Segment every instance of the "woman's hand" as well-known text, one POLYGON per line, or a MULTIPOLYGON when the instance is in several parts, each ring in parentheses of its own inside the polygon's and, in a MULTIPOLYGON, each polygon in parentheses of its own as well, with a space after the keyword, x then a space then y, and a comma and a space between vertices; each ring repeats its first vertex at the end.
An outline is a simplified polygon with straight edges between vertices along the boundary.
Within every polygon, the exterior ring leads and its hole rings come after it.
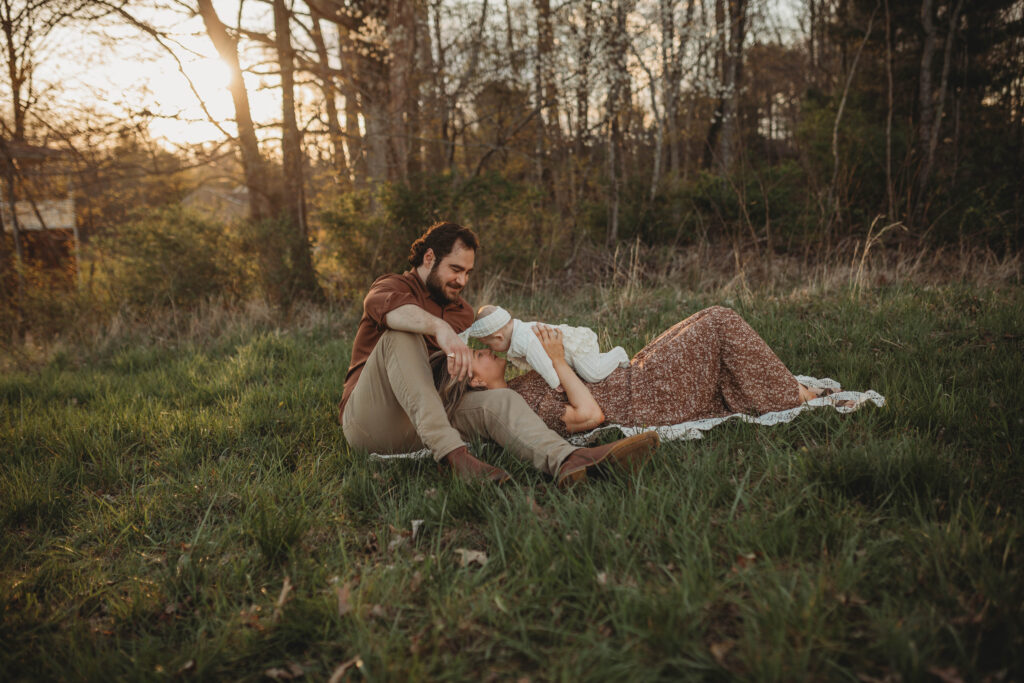
POLYGON ((544 325, 536 325, 533 330, 550 359, 560 382, 560 389, 565 392, 568 403, 562 416, 562 420, 569 432, 573 433, 588 430, 601 424, 605 419, 604 413, 585 384, 576 374, 566 361, 561 330, 544 325))
POLYGON ((564 361, 565 355, 561 331, 555 328, 538 324, 533 329, 541 344, 553 363, 560 361, 564 361))

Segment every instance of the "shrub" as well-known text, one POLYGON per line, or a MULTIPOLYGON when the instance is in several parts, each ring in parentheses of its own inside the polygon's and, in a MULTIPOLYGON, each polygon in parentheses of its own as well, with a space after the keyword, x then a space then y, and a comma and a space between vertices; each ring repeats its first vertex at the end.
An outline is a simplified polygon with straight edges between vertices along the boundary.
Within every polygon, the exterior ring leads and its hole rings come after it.
POLYGON ((570 236, 560 217, 543 209, 540 191, 531 185, 507 179, 495 173, 461 180, 447 174, 424 176, 415 184, 381 185, 378 189, 347 193, 330 199, 317 215, 324 237, 319 256, 321 271, 335 271, 334 287, 342 297, 359 295, 381 273, 406 271, 409 246, 430 224, 442 220, 456 221, 473 229, 480 237, 482 249, 476 266, 523 276, 535 266, 545 270, 564 256, 570 236))
POLYGON ((127 222, 97 239, 104 274, 111 298, 117 301, 144 306, 161 305, 190 305, 214 295, 238 298, 244 294, 251 280, 240 258, 237 237, 224 225, 198 216, 178 206, 140 212, 127 222))

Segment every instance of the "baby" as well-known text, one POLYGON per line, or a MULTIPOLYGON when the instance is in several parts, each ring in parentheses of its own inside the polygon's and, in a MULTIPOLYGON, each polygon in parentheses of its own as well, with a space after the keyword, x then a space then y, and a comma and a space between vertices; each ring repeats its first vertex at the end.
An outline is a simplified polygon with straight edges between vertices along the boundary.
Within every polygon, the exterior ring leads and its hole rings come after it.
MULTIPOLYGON (((521 369, 537 371, 551 388, 559 388, 560 384, 551 361, 533 330, 538 323, 513 319, 507 311, 499 306, 486 305, 479 308, 475 323, 467 330, 468 336, 480 338, 481 342, 495 352, 506 352, 508 360, 521 369)), ((588 382, 597 382, 603 380, 617 368, 629 366, 629 359, 624 349, 618 346, 605 353, 601 354, 596 333, 588 328, 563 325, 552 325, 561 332, 566 361, 582 379, 588 382)))

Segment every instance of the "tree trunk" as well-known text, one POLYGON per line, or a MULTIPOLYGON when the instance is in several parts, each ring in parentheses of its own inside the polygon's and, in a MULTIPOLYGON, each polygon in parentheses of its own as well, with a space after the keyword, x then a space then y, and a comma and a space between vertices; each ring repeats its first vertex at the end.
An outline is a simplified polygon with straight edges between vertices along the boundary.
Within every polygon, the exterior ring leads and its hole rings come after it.
POLYGON ((714 10, 716 39, 713 81, 718 92, 717 102, 708 129, 703 150, 702 167, 709 170, 716 163, 715 156, 718 150, 718 139, 724 118, 725 110, 725 85, 727 77, 727 58, 728 52, 726 22, 725 0, 715 0, 714 10))
POLYGON ((320 14, 317 10, 315 5, 310 4, 312 29, 311 35, 318 58, 320 87, 324 99, 326 120, 329 138, 331 143, 332 162, 337 179, 347 184, 350 179, 336 99, 336 90, 330 69, 328 53, 322 31, 320 14))
MULTIPOLYGON (((926 145, 925 149, 923 166, 919 173, 918 193, 919 201, 919 221, 923 220, 927 202, 923 201, 929 185, 943 116, 954 40, 959 16, 963 6, 963 0, 958 0, 951 11, 944 45, 943 62, 938 93, 928 93, 928 98, 931 109, 926 140, 922 129, 922 143, 926 145)), ((932 24, 931 32, 934 39, 934 28, 932 24)), ((921 68, 924 69, 924 61, 921 68)))
POLYGON ((919 73, 919 92, 918 97, 920 111, 918 133, 918 158, 919 162, 917 178, 915 185, 916 195, 912 212, 916 221, 923 213, 924 196, 921 191, 925 185, 922 176, 924 156, 931 137, 931 128, 933 124, 935 104, 933 100, 932 75, 932 66, 936 45, 936 31, 934 23, 934 0, 922 0, 920 16, 924 35, 919 73))
POLYGON ((512 13, 511 6, 509 0, 505 0, 506 42, 506 47, 510 62, 512 82, 517 86, 521 83, 521 74, 523 66, 523 56, 522 51, 516 49, 514 37, 512 13))
POLYGON ((873 22, 878 9, 878 3, 870 16, 865 34, 856 52, 848 73, 833 125, 831 147, 833 162, 833 172, 831 182, 829 186, 826 211, 827 217, 825 222, 826 240, 830 240, 832 229, 839 219, 846 194, 839 186, 840 163, 839 150, 839 132, 843 115, 851 86, 862 51, 869 39, 873 28, 873 22))
POLYGON ((388 138, 389 132, 387 108, 383 101, 385 96, 379 87, 368 85, 363 97, 361 111, 365 127, 365 135, 364 139, 366 152, 368 175, 371 183, 383 182, 389 180, 389 151, 388 138))
POLYGON ((747 0, 728 0, 728 44, 724 56, 725 62, 723 92, 721 111, 721 123, 716 145, 715 166, 719 173, 726 174, 732 167, 738 129, 738 107, 743 78, 743 44, 745 40, 745 34, 747 14, 747 0))
POLYGON ((896 207, 895 190, 892 175, 892 127, 894 111, 894 90, 892 40, 892 25, 889 0, 884 0, 886 25, 886 59, 887 93, 886 140, 886 191, 889 221, 896 221, 896 207))
POLYGON ((578 80, 576 90, 576 120, 574 140, 577 164, 582 164, 586 153, 589 123, 590 72, 589 68, 592 55, 593 7, 591 0, 583 0, 584 22, 583 31, 580 37, 580 41, 578 57, 578 80))
POLYGON ((6 194, 6 202, 10 210, 11 222, 11 232, 15 256, 15 271, 17 283, 17 300, 21 302, 24 292, 24 277, 23 272, 24 256, 21 241, 21 232, 16 209, 18 194, 16 188, 15 168, 13 154, 4 142, 4 175, 6 194))
POLYGON ((222 60, 229 65, 231 76, 229 87, 233 102, 238 133, 238 142, 241 153, 246 185, 249 195, 249 208, 250 218, 255 221, 261 221, 270 217, 272 213, 266 167, 260 152, 251 115, 249 100, 242 76, 235 40, 229 36, 228 32, 216 13, 211 0, 198 0, 198 8, 208 34, 222 60))
POLYGON ((555 78, 555 51, 550 4, 550 0, 534 0, 538 15, 538 63, 540 104, 543 106, 542 117, 545 138, 549 141, 556 151, 561 148, 561 128, 559 118, 559 104, 555 78))
POLYGON ((579 237, 578 225, 579 211, 586 193, 587 181, 587 139, 589 127, 590 63, 592 55, 593 6, 591 0, 583 0, 581 4, 582 18, 582 30, 578 29, 580 18, 572 22, 576 65, 576 80, 574 94, 573 119, 568 130, 573 142, 566 150, 566 165, 569 189, 569 200, 572 216, 572 229, 570 240, 574 253, 579 237))
MULTIPOLYGON (((686 48, 686 35, 680 33, 680 44, 675 46, 675 8, 676 0, 661 0, 659 6, 662 35, 662 54, 664 81, 662 86, 664 115, 666 128, 665 132, 669 161, 669 169, 672 176, 678 178, 681 170, 679 117, 680 113, 680 92, 682 77, 682 61, 686 48)), ((686 18, 684 26, 687 30, 691 26, 696 0, 688 0, 686 10, 686 18)))
POLYGON ((629 101, 626 96, 627 88, 625 81, 629 77, 625 62, 625 55, 627 51, 626 13, 621 3, 616 1, 606 22, 608 34, 607 40, 609 84, 606 108, 606 118, 608 125, 607 150, 607 164, 609 181, 608 226, 606 240, 608 246, 615 244, 619 238, 619 216, 621 187, 623 183, 624 169, 622 146, 623 133, 621 123, 629 106, 629 101))
POLYGON ((276 50, 281 77, 282 105, 282 151, 283 177, 281 217, 284 222, 282 229, 288 231, 290 261, 288 290, 283 293, 289 300, 292 294, 317 295, 319 288, 311 258, 304 190, 304 159, 301 136, 296 122, 294 88, 294 52, 290 38, 290 15, 283 0, 273 0, 276 50))
POLYGON ((365 187, 369 174, 364 146, 364 136, 360 129, 361 95, 359 86, 362 76, 362 59, 359 54, 349 28, 339 23, 337 27, 339 40, 339 56, 345 77, 341 83, 345 109, 345 135, 348 160, 352 173, 354 187, 365 187))
POLYGON ((387 65, 388 105, 388 145, 392 162, 390 178, 405 182, 409 181, 409 165, 412 154, 412 139, 410 123, 410 114, 418 99, 413 87, 413 61, 415 57, 415 22, 414 3, 407 0, 391 0, 388 5, 387 42, 389 60, 387 65))
POLYGON ((677 90, 675 64, 675 23, 674 18, 675 0, 659 0, 659 13, 661 40, 662 94, 663 123, 659 126, 662 139, 658 141, 656 156, 659 166, 664 145, 668 147, 670 173, 674 174, 678 173, 678 156, 676 146, 676 132, 677 90))
POLYGON ((435 169, 439 172, 444 169, 451 173, 455 172, 454 158, 455 142, 454 122, 452 98, 448 96, 444 75, 447 67, 447 59, 446 50, 442 39, 440 7, 435 5, 432 26, 438 58, 433 72, 434 84, 434 94, 437 98, 436 109, 439 118, 438 127, 440 138, 437 148, 439 156, 435 169))
POLYGON ((446 134, 443 111, 445 105, 443 91, 443 75, 435 64, 431 33, 430 8, 426 3, 418 6, 416 18, 417 32, 417 64, 422 75, 424 98, 421 122, 425 168, 428 173, 442 173, 444 166, 446 134))

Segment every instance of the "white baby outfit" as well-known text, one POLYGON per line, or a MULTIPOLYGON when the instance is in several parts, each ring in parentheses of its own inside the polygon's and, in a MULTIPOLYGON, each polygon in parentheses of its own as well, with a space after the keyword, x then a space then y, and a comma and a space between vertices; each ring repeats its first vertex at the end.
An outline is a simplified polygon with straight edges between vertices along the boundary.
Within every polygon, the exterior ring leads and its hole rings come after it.
MULTIPOLYGON (((601 354, 596 333, 589 328, 564 325, 550 325, 561 332, 566 361, 585 382, 598 382, 609 376, 616 368, 629 366, 629 358, 624 349, 618 345, 606 353, 601 354)), ((537 371, 550 387, 557 388, 560 384, 552 363, 533 329, 537 322, 524 322, 515 318, 507 358, 519 369, 537 371)), ((492 313, 476 321, 468 331, 468 337, 484 337, 501 329, 512 317, 499 306, 492 313)))

